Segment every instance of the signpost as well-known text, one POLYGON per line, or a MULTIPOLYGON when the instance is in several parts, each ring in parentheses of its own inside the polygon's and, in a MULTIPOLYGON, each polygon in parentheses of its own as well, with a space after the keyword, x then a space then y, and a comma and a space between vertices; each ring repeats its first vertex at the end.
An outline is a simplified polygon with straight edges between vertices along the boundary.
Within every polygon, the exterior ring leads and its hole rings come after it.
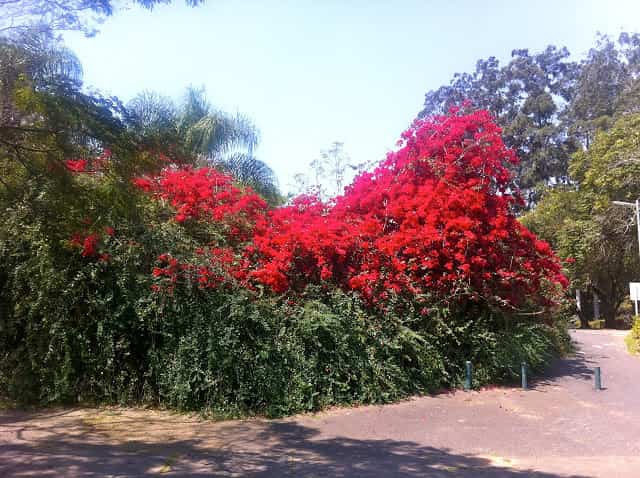
POLYGON ((638 301, 640 301, 640 282, 631 282, 629 283, 630 291, 630 298, 633 302, 634 300, 635 310, 635 314, 637 317, 638 313, 638 301))

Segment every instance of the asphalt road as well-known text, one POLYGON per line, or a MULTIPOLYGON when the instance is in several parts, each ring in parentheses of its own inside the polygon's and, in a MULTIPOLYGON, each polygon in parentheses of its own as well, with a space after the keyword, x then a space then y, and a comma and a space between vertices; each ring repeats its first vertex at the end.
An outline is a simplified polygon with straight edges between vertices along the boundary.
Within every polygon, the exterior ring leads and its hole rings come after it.
POLYGON ((254 420, 215 422, 153 410, 111 408, 105 409, 62 409, 38 412, 0 411, 0 477, 139 477, 154 476, 279 478, 284 477, 422 478, 426 477, 511 478, 523 477, 556 478, 567 477, 640 478, 640 358, 628 356, 624 348, 622 331, 574 331, 573 336, 580 349, 574 358, 558 361, 546 377, 538 379, 527 392, 514 388, 496 388, 475 392, 458 392, 414 399, 399 404, 338 409, 281 420, 254 420), (604 391, 593 390, 593 367, 601 366, 604 391))

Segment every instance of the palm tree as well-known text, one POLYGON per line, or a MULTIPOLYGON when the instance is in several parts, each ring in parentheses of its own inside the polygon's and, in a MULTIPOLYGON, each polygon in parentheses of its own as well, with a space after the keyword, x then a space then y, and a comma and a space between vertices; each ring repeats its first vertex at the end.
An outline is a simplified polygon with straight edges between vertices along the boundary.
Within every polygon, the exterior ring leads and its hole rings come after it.
POLYGON ((181 106, 176 107, 170 99, 151 92, 144 92, 140 94, 129 103, 128 107, 132 114, 132 127, 146 138, 160 144, 177 144, 190 155, 195 156, 200 164, 212 165, 231 174, 240 183, 250 187, 263 196, 270 203, 278 203, 281 199, 278 189, 276 176, 269 166, 254 157, 253 152, 259 141, 259 133, 252 121, 242 114, 232 115, 213 108, 206 99, 204 89, 188 87, 181 106))
POLYGON ((245 150, 250 154, 259 142, 259 133, 254 124, 245 116, 238 114, 233 116, 221 111, 213 109, 206 99, 204 89, 189 87, 180 110, 180 115, 178 123, 178 131, 184 138, 190 150, 194 153, 216 161, 223 155, 238 150, 245 150))
POLYGON ((282 203, 283 199, 279 191, 277 179, 272 169, 265 163, 248 154, 240 152, 236 152, 225 156, 219 160, 213 160, 212 164, 222 170, 230 174, 235 180, 244 185, 250 187, 264 198, 270 205, 278 205, 282 203))

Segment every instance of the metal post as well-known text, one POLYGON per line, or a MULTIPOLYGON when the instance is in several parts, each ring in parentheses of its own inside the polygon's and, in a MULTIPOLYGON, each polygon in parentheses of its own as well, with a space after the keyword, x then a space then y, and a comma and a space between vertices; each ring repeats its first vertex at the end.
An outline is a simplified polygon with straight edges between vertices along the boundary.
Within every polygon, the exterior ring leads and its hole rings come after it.
POLYGON ((466 361, 466 374, 464 388, 466 391, 471 390, 472 386, 472 365, 470 361, 466 361))
POLYGON ((600 367, 596 367, 595 370, 595 390, 602 390, 601 381, 601 371, 600 367))
POLYGON ((521 362, 521 385, 524 390, 528 389, 527 376, 527 365, 525 362, 521 362))

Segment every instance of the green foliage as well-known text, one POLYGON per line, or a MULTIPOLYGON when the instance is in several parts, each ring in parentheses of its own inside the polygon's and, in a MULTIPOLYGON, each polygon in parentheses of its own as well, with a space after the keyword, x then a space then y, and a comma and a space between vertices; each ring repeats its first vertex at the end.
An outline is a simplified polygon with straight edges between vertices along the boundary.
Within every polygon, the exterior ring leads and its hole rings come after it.
POLYGON ((505 316, 471 317, 442 310, 426 320, 418 314, 370 311, 356 297, 340 292, 311 288, 294 302, 286 297, 261 296, 241 289, 203 290, 192 284, 178 284, 170 294, 152 292, 149 270, 153 263, 150 250, 190 240, 174 225, 142 233, 136 241, 109 239, 110 262, 88 262, 60 244, 50 242, 37 224, 20 228, 21 236, 4 237, 0 244, 2 284, 0 299, 4 314, 0 329, 0 391, 11 399, 34 403, 117 402, 142 402, 231 416, 256 413, 277 416, 347 403, 382 403, 462 383, 464 360, 473 360, 478 385, 515 378, 522 360, 538 371, 562 350, 560 335, 550 326, 521 322, 505 328, 505 316))
POLYGON ((628 282, 637 279, 637 271, 640 267, 637 238, 632 209, 614 205, 613 200, 633 202, 640 194, 640 163, 637 158, 640 147, 640 114, 627 114, 618 119, 608 132, 598 132, 589 149, 575 154, 570 165, 571 176, 581 185, 576 187, 555 188, 549 191, 535 209, 522 218, 525 225, 553 245, 561 257, 571 258, 576 261, 565 265, 575 288, 596 291, 602 302, 602 311, 608 326, 613 326, 616 315, 628 292, 628 282))
MULTIPOLYGON (((30 29, 61 31, 80 31, 90 37, 97 33, 99 24, 119 9, 126 9, 135 4, 150 10, 159 4, 169 4, 172 0, 130 0, 126 1, 100 0, 1 0, 0 5, 4 11, 0 21, 0 33, 8 34, 17 33, 30 29)), ((184 0, 187 5, 196 6, 204 2, 204 0, 184 0)))
POLYGON ((473 73, 456 73, 449 85, 427 92, 421 116, 443 113, 451 106, 470 100, 472 107, 489 110, 503 129, 505 143, 516 150, 521 161, 514 171, 518 186, 522 188, 529 208, 535 207, 542 195, 546 184, 567 184, 577 179, 569 176, 569 163, 573 152, 592 146, 597 131, 609 129, 617 119, 626 114, 638 112, 640 93, 640 34, 621 33, 616 42, 604 35, 598 35, 596 44, 581 62, 570 61, 569 50, 551 45, 535 55, 526 49, 513 50, 509 62, 502 66, 495 57, 479 60, 473 73))
POLYGON ((474 387, 494 383, 510 383, 519 377, 521 363, 525 361, 534 373, 543 371, 553 358, 567 353, 571 348, 566 325, 563 321, 554 321, 548 325, 542 324, 537 320, 527 320, 495 311, 460 311, 456 313, 447 309, 429 317, 429 324, 421 333, 437 350, 445 365, 444 384, 461 388, 465 375, 464 363, 468 360, 472 362, 474 370, 474 387))
POLYGON ((269 179, 269 172, 249 156, 224 163, 240 145, 250 150, 257 135, 251 123, 213 111, 196 90, 180 110, 155 97, 128 110, 115 99, 89 94, 82 89, 78 62, 52 38, 0 41, 0 202, 3 220, 0 224, 0 396, 23 403, 147 403, 227 415, 263 414, 277 416, 347 403, 382 403, 462 383, 464 360, 473 360, 478 384, 511 380, 524 360, 536 371, 563 348, 563 337, 548 317, 530 321, 481 306, 458 311, 446 306, 422 314, 423 305, 399 300, 386 311, 368 306, 355 296, 326 288, 309 288, 293 297, 277 296, 261 290, 242 289, 231 283, 204 289, 185 280, 168 286, 151 274, 161 254, 169 251, 184 264, 198 264, 197 247, 223 245, 224 237, 215 221, 181 225, 169 219, 175 213, 160 201, 151 201, 132 187, 132 179, 172 164, 195 164, 203 158, 222 161, 225 168, 241 170, 238 180, 249 184, 252 177, 269 179), (75 175, 65 161, 100 157, 108 154, 108 166, 75 175), (79 233, 96 236, 95 253, 83 255, 71 237, 79 233))
POLYGON ((629 333, 625 338, 625 342, 628 350, 631 354, 640 354, 640 317, 636 316, 634 319, 633 326, 629 333))
MULTIPOLYGON (((394 327, 366 313, 356 299, 337 292, 323 294, 318 291, 308 291, 309 297, 299 304, 291 304, 279 299, 256 300, 245 293, 239 291, 220 302, 220 298, 203 298, 190 302, 186 332, 175 333, 175 324, 166 324, 161 333, 166 341, 163 350, 156 350, 153 361, 163 362, 158 379, 160 394, 169 405, 183 409, 206 409, 228 414, 249 413, 265 413, 273 416, 308 410, 316 410, 332 404, 386 402, 433 388, 440 378, 442 366, 435 351, 416 334, 398 325, 394 327), (203 310, 207 305, 214 313, 203 310)), ((174 302, 165 306, 174 309, 179 306, 174 302)))
POLYGON ((47 402, 89 400, 98 395, 109 401, 136 397, 137 365, 141 357, 131 356, 135 342, 142 339, 134 310, 136 299, 150 287, 149 280, 137 273, 145 258, 139 247, 114 240, 110 246, 114 253, 109 263, 88 261, 69 248, 66 241, 48 233, 48 228, 40 221, 26 223, 23 211, 17 211, 8 218, 7 227, 0 236, 0 255, 5 262, 0 283, 0 303, 5 313, 1 321, 2 381, 10 395, 21 399, 47 402))

